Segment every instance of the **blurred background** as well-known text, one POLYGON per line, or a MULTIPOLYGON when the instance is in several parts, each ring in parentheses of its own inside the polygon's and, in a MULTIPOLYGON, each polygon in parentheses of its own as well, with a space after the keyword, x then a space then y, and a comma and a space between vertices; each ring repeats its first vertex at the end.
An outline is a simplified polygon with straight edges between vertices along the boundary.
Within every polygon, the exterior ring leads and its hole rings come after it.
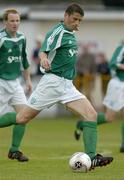
MULTIPOLYGON (((84 9, 85 13, 84 21, 82 22, 80 27, 80 31, 75 34, 77 38, 79 46, 79 54, 78 56, 79 62, 85 60, 82 64, 86 68, 78 69, 78 65, 77 63, 78 78, 74 82, 77 88, 84 93, 85 93, 97 110, 102 110, 102 100, 105 94, 107 84, 110 78, 110 76, 107 64, 111 57, 113 52, 118 45, 124 42, 124 0, 77 0, 73 1, 69 0, 30 0, 23 0, 19 1, 15 0, 0 0, 0 28, 3 28, 2 19, 2 15, 5 9, 12 8, 16 8, 21 14, 21 21, 20 30, 25 34, 27 41, 27 52, 29 60, 31 64, 31 71, 34 89, 41 76, 39 69, 39 61, 37 56, 38 52, 43 40, 46 33, 53 25, 62 20, 64 15, 64 11, 69 4, 75 2, 81 4, 84 9), (80 79, 82 75, 84 77, 86 70, 89 74, 89 76, 82 80, 80 79), (103 69, 101 68, 102 64, 106 64, 103 69), (91 65, 90 60, 95 63, 91 65), (85 64, 86 61, 90 63, 85 64)), ((41 116, 52 116, 71 115, 64 109, 59 105, 53 107, 48 110, 44 111, 41 116)))

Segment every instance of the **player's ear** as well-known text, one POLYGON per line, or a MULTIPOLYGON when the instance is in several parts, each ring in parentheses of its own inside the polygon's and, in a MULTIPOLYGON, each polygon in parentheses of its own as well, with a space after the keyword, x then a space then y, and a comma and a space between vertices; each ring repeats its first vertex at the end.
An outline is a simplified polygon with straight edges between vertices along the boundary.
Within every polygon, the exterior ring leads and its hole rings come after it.
POLYGON ((65 12, 64 17, 65 18, 67 18, 69 16, 68 13, 65 12))

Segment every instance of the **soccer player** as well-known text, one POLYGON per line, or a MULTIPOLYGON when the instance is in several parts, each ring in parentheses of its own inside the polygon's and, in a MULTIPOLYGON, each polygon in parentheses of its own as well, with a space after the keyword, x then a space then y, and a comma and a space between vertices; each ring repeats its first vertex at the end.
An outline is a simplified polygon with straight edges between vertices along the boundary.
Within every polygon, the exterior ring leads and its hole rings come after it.
POLYGON ((46 73, 41 79, 39 83, 34 91, 30 97, 28 101, 28 106, 21 111, 17 115, 13 113, 9 113, 4 115, 0 118, 0 124, 4 124, 4 126, 8 124, 12 124, 21 123, 23 124, 28 122, 32 119, 41 111, 45 108, 48 108, 56 103, 60 103, 65 105, 69 109, 75 113, 77 113, 81 116, 85 117, 84 126, 84 139, 85 151, 90 157, 92 161, 92 168, 95 168, 97 166, 104 166, 112 162, 113 157, 104 157, 98 154, 96 156, 97 132, 97 125, 96 120, 97 114, 95 110, 91 105, 87 98, 76 89, 73 84, 72 81, 75 75, 75 64, 76 62, 78 49, 77 48, 77 44, 74 32, 79 30, 79 26, 84 16, 84 11, 79 5, 74 3, 74 4, 69 5, 65 11, 64 17, 64 21, 57 24, 47 33, 41 49, 39 54, 41 61, 41 66, 45 69, 46 73))
MULTIPOLYGON (((118 112, 122 110, 124 114, 124 57, 123 59, 124 53, 124 45, 122 44, 115 49, 115 50, 111 59, 109 63, 109 65, 112 77, 108 84, 107 88, 107 92, 105 97, 103 101, 104 106, 105 104, 106 110, 105 114, 103 113, 98 113, 97 118, 97 124, 101 124, 109 122, 111 122, 115 119, 117 112, 118 112)), ((78 121, 76 125, 76 129, 74 133, 76 139, 79 140, 81 133, 83 130, 83 121, 81 120, 82 121, 78 121)), ((123 152, 124 154, 124 123, 123 121, 121 130, 122 142, 120 148, 120 152, 123 152)))
MULTIPOLYGON (((1 116, 5 112, 7 107, 5 106, 9 105, 13 107, 16 112, 20 112, 25 106, 27 100, 26 99, 23 88, 20 84, 19 79, 22 71, 26 84, 27 91, 31 92, 32 86, 29 70, 29 64, 27 59, 26 50, 26 41, 25 37, 22 33, 18 32, 18 30, 20 22, 20 16, 19 12, 15 9, 9 9, 4 12, 3 17, 4 26, 6 26, 0 32, 0 112, 1 116)), ((22 125, 16 124, 13 129, 12 142, 8 155, 8 158, 12 159, 16 159, 21 162, 28 161, 28 157, 26 157, 23 153, 19 151, 19 147, 22 139, 25 132, 25 126, 23 123, 22 125)), ((0 123, 0 128, 5 127, 11 125, 11 124, 4 126, 0 123)))

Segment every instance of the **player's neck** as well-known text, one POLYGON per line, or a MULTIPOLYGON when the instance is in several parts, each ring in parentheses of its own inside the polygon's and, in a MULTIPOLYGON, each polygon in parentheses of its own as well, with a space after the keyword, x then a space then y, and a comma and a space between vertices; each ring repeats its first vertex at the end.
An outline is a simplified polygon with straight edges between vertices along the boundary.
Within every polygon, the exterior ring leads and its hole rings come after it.
POLYGON ((6 29, 6 31, 9 35, 10 37, 15 38, 16 36, 16 32, 12 32, 6 29))

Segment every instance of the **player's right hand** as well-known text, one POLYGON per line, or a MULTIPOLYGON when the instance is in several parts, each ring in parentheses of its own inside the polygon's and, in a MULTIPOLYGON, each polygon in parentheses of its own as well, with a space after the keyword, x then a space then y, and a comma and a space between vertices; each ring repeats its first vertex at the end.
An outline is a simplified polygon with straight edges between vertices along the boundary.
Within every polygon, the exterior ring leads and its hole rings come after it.
POLYGON ((51 66, 49 61, 46 57, 46 59, 42 59, 41 61, 41 65, 45 70, 46 71, 50 70, 51 66))

